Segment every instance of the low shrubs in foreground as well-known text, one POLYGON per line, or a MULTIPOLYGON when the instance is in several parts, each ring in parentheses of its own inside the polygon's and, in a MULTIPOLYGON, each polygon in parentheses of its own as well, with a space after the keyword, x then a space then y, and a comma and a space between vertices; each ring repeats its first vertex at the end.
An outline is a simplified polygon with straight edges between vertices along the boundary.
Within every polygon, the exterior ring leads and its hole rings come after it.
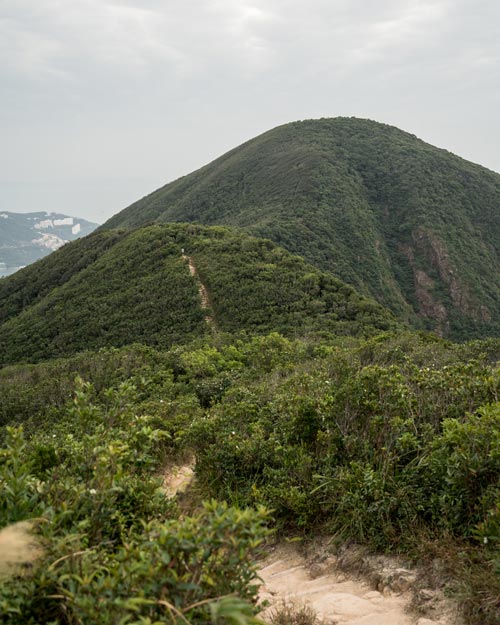
POLYGON ((161 623, 222 623, 244 625, 254 621, 255 571, 251 556, 265 537, 267 513, 263 508, 241 510, 215 501, 207 502, 195 516, 179 517, 174 503, 166 498, 154 473, 169 447, 169 434, 152 426, 148 417, 136 417, 131 399, 134 389, 126 384, 108 392, 106 409, 89 401, 92 392, 88 384, 80 382, 68 423, 59 423, 50 435, 42 431, 27 441, 21 428, 8 428, 4 448, 0 450, 0 528, 22 520, 34 519, 39 552, 28 568, 4 569, 0 593, 0 620, 13 625, 33 625, 43 623, 78 625, 97 623, 101 625, 161 623))
POLYGON ((264 337, 219 337, 162 353, 138 347, 80 355, 70 361, 83 373, 89 373, 92 384, 76 381, 74 398, 68 406, 50 372, 70 372, 66 362, 5 369, 1 382, 10 399, 3 416, 8 422, 25 421, 27 437, 17 429, 3 429, 5 442, 0 469, 0 526, 37 517, 45 555, 30 573, 0 588, 1 604, 13 622, 91 623, 97 608, 102 622, 206 621, 223 617, 208 600, 230 593, 252 600, 252 569, 247 556, 264 537, 265 508, 271 508, 277 527, 307 533, 326 529, 344 539, 358 540, 378 549, 425 557, 434 552, 455 576, 469 624, 499 623, 500 605, 500 378, 497 367, 498 347, 495 342, 457 346, 424 335, 388 335, 365 341, 338 339, 328 342, 292 341, 275 334, 264 337), (182 450, 195 451, 198 491, 206 498, 215 497, 226 504, 208 504, 198 516, 182 518, 176 506, 159 490, 158 469, 182 450), (30 395, 24 392, 35 378, 46 397, 55 397, 56 406, 36 404, 38 413, 28 421, 30 395), (166 583, 158 585, 157 569, 166 583))

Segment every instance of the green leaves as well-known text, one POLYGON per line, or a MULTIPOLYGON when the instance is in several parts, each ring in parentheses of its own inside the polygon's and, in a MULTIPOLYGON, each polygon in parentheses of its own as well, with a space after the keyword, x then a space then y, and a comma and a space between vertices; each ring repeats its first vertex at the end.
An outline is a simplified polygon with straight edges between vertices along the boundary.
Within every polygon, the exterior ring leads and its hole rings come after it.
POLYGON ((27 441, 21 428, 7 428, 4 448, 0 450, 0 527, 16 521, 39 517, 43 557, 30 562, 31 566, 22 577, 10 575, 0 586, 0 606, 13 625, 43 623, 98 623, 108 625, 167 621, 187 625, 205 624, 209 618, 216 624, 254 625, 255 573, 252 556, 268 533, 266 526, 269 514, 264 508, 240 510, 215 501, 207 502, 197 515, 175 519, 176 504, 161 491, 154 470, 164 458, 164 443, 170 435, 153 425, 152 417, 135 415, 138 398, 135 388, 129 381, 103 391, 101 401, 97 400, 94 386, 77 378, 74 398, 66 412, 68 421, 52 425, 48 434, 41 429, 27 441))
POLYGON ((499 525, 500 427, 498 397, 498 370, 491 363, 498 349, 493 343, 457 346, 416 335, 387 335, 366 341, 340 340, 317 344, 272 335, 235 340, 223 335, 164 353, 138 347, 80 355, 72 360, 4 371, 4 389, 10 384, 21 396, 34 380, 44 397, 60 397, 57 412, 50 405, 22 430, 5 428, 0 458, 0 525, 37 517, 43 519, 38 529, 44 546, 44 558, 20 580, 0 586, 0 605, 15 616, 14 625, 42 622, 67 623, 168 623, 200 625, 210 622, 251 625, 253 609, 239 603, 242 597, 252 604, 257 585, 252 557, 266 536, 270 508, 277 526, 309 533, 319 528, 387 550, 414 546, 416 527, 430 537, 475 545, 476 552, 493 564, 498 559, 499 525), (196 489, 185 500, 192 507, 192 497, 218 496, 192 514, 179 514, 184 502, 166 498, 160 487, 162 474, 177 452, 196 457, 196 489), (69 376, 70 369, 91 373, 91 383, 77 378, 73 399, 58 395, 57 371, 69 376), (201 389, 212 391, 205 405, 201 389), (225 385, 219 393, 213 392, 223 380, 225 385))
POLYGON ((12 523, 38 516, 41 509, 41 484, 32 473, 32 465, 31 460, 27 453, 27 446, 24 436, 22 427, 16 428, 8 427, 6 431, 6 447, 0 450, 0 528, 12 523))
POLYGON ((250 605, 236 597, 224 597, 209 604, 210 610, 211 621, 213 625, 218 625, 222 623, 228 623, 231 625, 262 625, 262 621, 256 618, 250 605))
MULTIPOLYGON (((207 166, 148 195, 108 221, 105 228, 138 227, 151 222, 192 222, 190 233, 200 232, 198 223, 239 227, 254 235, 266 237, 354 287, 358 292, 372 297, 416 328, 426 327, 457 339, 498 335, 500 327, 500 247, 497 234, 499 230, 500 175, 441 151, 394 127, 352 117, 302 121, 284 125, 245 143, 207 166)), ((354 315, 361 325, 372 323, 376 313, 373 303, 355 296, 336 298, 334 291, 322 295, 323 278, 309 270, 299 277, 303 287, 292 286, 296 298, 287 299, 279 278, 295 261, 262 255, 260 248, 271 242, 244 240, 242 253, 248 265, 237 268, 243 284, 253 275, 260 295, 272 298, 271 285, 292 310, 304 291, 310 295, 309 311, 328 308, 335 301, 335 311, 348 318, 352 330, 354 315)), ((244 302, 250 307, 244 316, 255 323, 260 309, 249 296, 244 302)), ((214 291, 220 287, 215 278, 209 277, 214 291)), ((230 285, 238 289, 236 279, 230 285)), ((285 332, 283 326, 273 328, 285 332)))
MULTIPOLYGON (((184 246, 194 261, 199 278, 207 289, 214 316, 215 326, 226 332, 247 332, 263 334, 275 331, 291 336, 331 333, 346 335, 372 335, 378 331, 396 327, 397 323, 387 310, 356 293, 352 288, 265 240, 254 239, 245 234, 227 229, 170 224, 149 226, 120 235, 96 235, 96 254, 90 256, 78 272, 63 273, 63 278, 57 278, 57 263, 44 259, 37 273, 29 272, 33 283, 29 288, 42 294, 29 296, 24 307, 17 306, 15 286, 12 287, 12 309, 0 324, 0 363, 33 362, 74 354, 83 350, 129 345, 136 342, 162 349, 206 336, 208 332, 197 283, 180 254, 184 246), (98 245, 102 236, 113 239, 108 245, 98 245)), ((90 241, 83 240, 72 244, 86 252, 90 241)), ((190 367, 203 369, 203 359, 197 363, 194 354, 190 367)))
POLYGON ((390 548, 413 539, 407 528, 419 525, 436 534, 447 532, 468 537, 496 506, 500 468, 495 458, 496 407, 480 407, 498 398, 496 369, 482 360, 462 356, 469 348, 477 354, 480 346, 456 347, 434 341, 418 344, 417 338, 386 336, 352 347, 318 350, 318 355, 289 367, 282 365, 252 383, 234 384, 207 415, 194 421, 187 436, 197 451, 197 473, 199 482, 216 495, 243 504, 262 502, 274 510, 279 524, 303 528, 322 523, 348 537, 373 542, 377 547, 390 548))

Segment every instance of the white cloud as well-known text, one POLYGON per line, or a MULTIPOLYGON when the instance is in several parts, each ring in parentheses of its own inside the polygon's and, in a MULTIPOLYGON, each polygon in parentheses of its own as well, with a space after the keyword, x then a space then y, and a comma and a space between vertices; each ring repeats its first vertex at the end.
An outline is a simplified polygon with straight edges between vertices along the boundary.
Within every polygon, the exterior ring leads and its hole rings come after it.
POLYGON ((169 43, 168 37, 164 39, 157 23, 163 16, 150 9, 134 6, 125 6, 103 0, 73 0, 68 3, 41 0, 37 9, 20 12, 17 6, 10 8, 11 17, 3 21, 2 38, 12 49, 11 57, 19 70, 27 77, 36 78, 42 65, 46 73, 59 76, 83 66, 96 74, 123 69, 132 72, 145 68, 153 61, 170 63, 174 65, 182 62, 183 54, 169 43))
POLYGON ((38 81, 49 76, 61 77, 65 74, 57 69, 54 61, 62 50, 62 45, 49 34, 34 31, 14 19, 5 18, 0 20, 0 59, 3 59, 0 66, 3 73, 31 78, 38 81))
POLYGON ((0 169, 4 180, 51 179, 54 190, 58 177, 85 178, 86 189, 98 173, 123 187, 123 177, 162 182, 202 164, 255 133, 291 119, 340 114, 367 116, 397 125, 499 170, 497 146, 500 141, 497 114, 500 97, 500 41, 497 34, 500 6, 495 0, 309 0, 68 0, 2 0, 0 11, 0 83, 2 87, 0 169))
POLYGON ((258 34, 259 26, 270 18, 264 8, 244 2, 199 2, 187 1, 183 3, 161 2, 137 3, 112 0, 73 0, 66 2, 54 0, 23 1, 19 4, 11 1, 7 3, 6 16, 0 24, 0 38, 4 52, 10 51, 10 62, 0 61, 0 72, 16 72, 19 79, 39 79, 42 72, 45 77, 63 77, 70 73, 78 80, 91 75, 98 77, 114 72, 125 73, 132 78, 151 73, 159 67, 174 79, 189 77, 204 70, 213 59, 220 59, 225 66, 229 61, 253 66, 268 50, 267 42, 258 34))

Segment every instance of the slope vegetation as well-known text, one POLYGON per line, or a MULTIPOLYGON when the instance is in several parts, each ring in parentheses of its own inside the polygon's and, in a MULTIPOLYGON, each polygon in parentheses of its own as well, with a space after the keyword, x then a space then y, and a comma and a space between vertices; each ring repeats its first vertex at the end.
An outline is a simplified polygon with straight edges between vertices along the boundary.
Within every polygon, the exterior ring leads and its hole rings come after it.
POLYGON ((61 286, 67 282, 75 275, 93 263, 124 236, 125 232, 114 231, 97 233, 83 239, 72 245, 67 245, 48 256, 43 261, 29 266, 11 276, 7 279, 0 280, 0 323, 18 314, 26 308, 36 303, 56 288, 61 286))
MULTIPOLYGON (((43 545, 42 556, 18 576, 0 582, 0 604, 11 625, 87 623, 167 622, 164 609, 172 604, 193 625, 224 623, 257 625, 241 618, 211 619, 206 602, 234 594, 251 599, 255 589, 248 547, 256 547, 264 536, 262 524, 266 519, 288 537, 322 536, 313 582, 299 561, 286 566, 301 575, 301 598, 311 599, 308 591, 342 591, 317 610, 347 623, 354 607, 362 608, 355 623, 391 623, 389 614, 377 614, 384 601, 375 593, 353 597, 353 588, 336 586, 326 567, 337 561, 345 571, 368 572, 380 590, 400 592, 413 583, 406 566, 417 558, 423 566, 414 587, 423 625, 446 622, 435 615, 437 591, 457 600, 466 625, 500 625, 500 395, 499 340, 456 345, 430 335, 399 332, 371 338, 322 341, 289 339, 276 335, 234 337, 208 334, 205 339, 163 351, 138 345, 89 352, 36 364, 18 364, 0 369, 0 528, 35 519, 37 537, 43 545), (165 497, 161 485, 167 468, 195 456, 196 486, 178 506, 165 497), (366 548, 402 554, 404 568, 388 569, 382 558, 370 558, 366 548), (377 578, 366 569, 367 560, 376 563, 377 578), (200 499, 211 500, 201 508, 200 499)), ((293 590, 290 580, 276 570, 261 571, 270 591, 293 590)), ((314 623, 310 620, 285 618, 270 623, 314 623)))
POLYGON ((270 239, 371 296, 417 327, 425 327, 454 338, 492 335, 500 331, 500 175, 434 147, 401 130, 375 122, 351 118, 338 118, 297 122, 278 127, 246 143, 199 170, 161 188, 122 211, 107 222, 103 228, 138 226, 153 221, 186 221, 237 226, 270 239))
POLYGON ((220 330, 230 332, 248 331, 261 333, 275 330, 288 334, 325 333, 363 335, 394 327, 395 321, 389 312, 330 275, 323 273, 270 242, 220 228, 176 224, 172 225, 156 225, 129 231, 98 232, 85 239, 68 245, 60 251, 0 283, 1 318, 0 333, 0 364, 21 361, 35 361, 106 346, 121 346, 135 342, 164 348, 175 343, 189 341, 210 332, 204 318, 212 313, 220 330), (200 281, 209 296, 213 311, 207 311, 199 293, 200 281), (198 275, 192 276, 185 258, 186 254, 192 259, 198 275))

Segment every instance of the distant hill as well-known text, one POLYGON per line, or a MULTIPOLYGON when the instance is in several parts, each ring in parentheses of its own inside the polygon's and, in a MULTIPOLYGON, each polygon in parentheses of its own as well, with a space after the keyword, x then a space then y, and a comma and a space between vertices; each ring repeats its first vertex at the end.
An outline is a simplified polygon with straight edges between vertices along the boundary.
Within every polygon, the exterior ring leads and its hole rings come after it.
POLYGON ((185 221, 236 226, 258 236, 265 236, 323 270, 327 270, 393 310, 402 320, 456 339, 498 334, 500 330, 500 175, 430 145, 397 128, 362 119, 338 118, 297 122, 278 127, 238 147, 203 168, 161 188, 112 217, 102 228, 134 227, 151 222, 185 221))
POLYGON ((274 330, 290 336, 328 333, 365 336, 398 326, 391 314, 373 301, 358 295, 353 288, 266 240, 218 227, 173 224, 149 226, 135 230, 99 231, 65 246, 48 257, 0 281, 0 365, 15 362, 33 362, 80 351, 108 346, 121 346, 136 342, 163 348, 200 337, 212 331, 266 333, 274 330))
POLYGON ((0 276, 8 275, 29 264, 47 255, 66 243, 91 233, 99 225, 85 220, 57 213, 40 212, 24 213, 17 213, 6 211, 0 211, 0 276))

